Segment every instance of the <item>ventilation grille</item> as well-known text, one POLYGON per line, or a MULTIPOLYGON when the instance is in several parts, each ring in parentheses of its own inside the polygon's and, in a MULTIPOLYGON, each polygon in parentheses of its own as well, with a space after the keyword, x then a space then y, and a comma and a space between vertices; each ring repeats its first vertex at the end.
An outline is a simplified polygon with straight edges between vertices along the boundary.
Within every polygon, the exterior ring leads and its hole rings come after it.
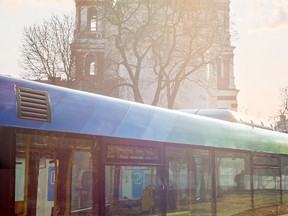
POLYGON ((47 92, 42 91, 28 88, 20 87, 16 86, 15 91, 16 89, 17 109, 17 117, 21 119, 32 120, 36 121, 51 122, 51 118, 50 103, 49 98, 47 92))

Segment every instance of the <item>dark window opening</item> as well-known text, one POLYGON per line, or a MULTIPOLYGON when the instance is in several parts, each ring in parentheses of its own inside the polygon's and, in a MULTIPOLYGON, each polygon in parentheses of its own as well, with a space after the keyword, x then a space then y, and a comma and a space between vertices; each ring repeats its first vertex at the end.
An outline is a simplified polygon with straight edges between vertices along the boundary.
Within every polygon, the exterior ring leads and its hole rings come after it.
POLYGON ((87 24, 89 24, 89 31, 95 32, 96 30, 97 32, 97 9, 95 7, 91 7, 88 9, 87 24))
POLYGON ((96 16, 94 16, 91 18, 90 25, 90 31, 96 31, 96 22, 97 24, 96 20, 96 16))

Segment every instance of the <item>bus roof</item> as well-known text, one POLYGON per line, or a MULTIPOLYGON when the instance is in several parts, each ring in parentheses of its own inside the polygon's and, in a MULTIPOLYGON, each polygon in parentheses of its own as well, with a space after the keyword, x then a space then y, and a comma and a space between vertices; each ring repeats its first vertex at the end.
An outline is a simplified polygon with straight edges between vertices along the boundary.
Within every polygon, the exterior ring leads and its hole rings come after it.
POLYGON ((243 114, 227 109, 185 109, 179 111, 197 115, 204 116, 221 120, 232 122, 239 123, 251 126, 269 130, 274 130, 274 125, 268 121, 266 120, 261 119, 254 116, 250 116, 245 114, 243 114))
POLYGON ((46 84, 0 76, 0 126, 4 126, 60 132, 133 139, 181 144, 206 146, 279 153, 288 153, 288 135, 282 133, 255 128, 244 125, 232 123, 186 113, 137 103, 113 98, 54 86, 46 84), (48 110, 51 117, 43 120, 34 120, 33 117, 38 108, 37 99, 41 92, 45 93, 47 97, 48 110), (21 89, 32 102, 32 104, 28 118, 22 118, 20 114, 25 114, 26 110, 21 108, 21 89))

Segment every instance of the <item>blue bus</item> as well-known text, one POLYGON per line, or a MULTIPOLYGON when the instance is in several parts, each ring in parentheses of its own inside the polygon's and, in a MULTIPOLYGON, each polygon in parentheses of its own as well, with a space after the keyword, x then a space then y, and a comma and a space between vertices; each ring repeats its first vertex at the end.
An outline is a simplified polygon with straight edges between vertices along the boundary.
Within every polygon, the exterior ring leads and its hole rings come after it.
POLYGON ((279 215, 288 213, 288 135, 274 131, 243 124, 237 124, 206 117, 122 100, 35 82, 0 76, 0 181, 1 191, 0 214, 7 216, 15 215, 44 216, 78 216, 83 215, 96 216, 157 215, 180 216, 188 215, 207 216, 279 215))

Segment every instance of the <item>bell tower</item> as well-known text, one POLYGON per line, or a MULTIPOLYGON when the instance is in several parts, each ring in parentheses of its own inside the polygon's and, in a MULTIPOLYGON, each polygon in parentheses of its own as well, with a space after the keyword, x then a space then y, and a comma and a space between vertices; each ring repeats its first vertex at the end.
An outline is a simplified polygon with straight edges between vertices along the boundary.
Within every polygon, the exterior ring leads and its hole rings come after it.
POLYGON ((104 2, 108 2, 101 0, 75 0, 76 8, 76 20, 74 36, 74 41, 71 45, 72 53, 72 57, 75 63, 76 84, 75 88, 86 91, 103 94, 102 90, 101 85, 103 88, 104 70, 104 49, 105 45, 104 34, 104 28, 103 19, 104 11, 106 6, 104 2))
POLYGON ((239 90, 235 88, 234 65, 234 49, 236 48, 231 45, 230 24, 229 13, 230 15, 230 0, 218 0, 219 9, 220 17, 223 18, 219 21, 223 28, 223 33, 222 42, 223 46, 218 56, 217 63, 216 61, 217 69, 216 67, 217 73, 217 108, 227 108, 231 110, 237 111, 237 97, 239 90))

